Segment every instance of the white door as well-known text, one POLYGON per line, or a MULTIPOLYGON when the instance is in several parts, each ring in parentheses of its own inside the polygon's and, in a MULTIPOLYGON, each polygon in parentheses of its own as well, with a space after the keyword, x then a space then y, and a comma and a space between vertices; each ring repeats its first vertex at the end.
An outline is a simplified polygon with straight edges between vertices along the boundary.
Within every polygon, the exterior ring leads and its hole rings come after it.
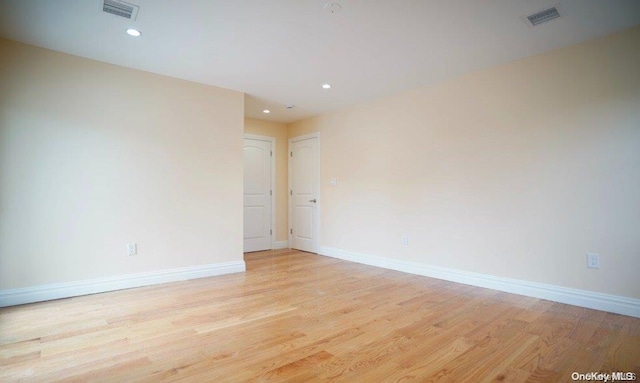
POLYGON ((271 182, 272 178, 271 161, 272 152, 271 141, 257 139, 244 138, 243 155, 244 162, 243 185, 243 199, 244 211, 243 215, 244 229, 244 252, 258 251, 271 249, 272 230, 271 226, 272 216, 272 187, 271 182))
POLYGON ((319 183, 319 168, 318 135, 313 135, 290 139, 290 155, 289 159, 290 179, 290 231, 289 235, 291 248, 312 252, 317 252, 318 238, 318 215, 319 183))

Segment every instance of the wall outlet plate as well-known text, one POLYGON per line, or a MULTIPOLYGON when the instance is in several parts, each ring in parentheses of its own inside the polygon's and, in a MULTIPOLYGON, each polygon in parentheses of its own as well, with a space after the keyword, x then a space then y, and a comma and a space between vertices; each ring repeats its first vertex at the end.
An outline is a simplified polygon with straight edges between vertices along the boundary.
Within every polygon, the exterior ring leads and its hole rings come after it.
POLYGON ((127 243, 127 252, 129 256, 132 256, 137 254, 137 244, 135 243, 127 243))
POLYGON ((599 254, 592 253, 588 253, 587 256, 587 266, 588 268, 599 269, 600 264, 599 255, 599 254))

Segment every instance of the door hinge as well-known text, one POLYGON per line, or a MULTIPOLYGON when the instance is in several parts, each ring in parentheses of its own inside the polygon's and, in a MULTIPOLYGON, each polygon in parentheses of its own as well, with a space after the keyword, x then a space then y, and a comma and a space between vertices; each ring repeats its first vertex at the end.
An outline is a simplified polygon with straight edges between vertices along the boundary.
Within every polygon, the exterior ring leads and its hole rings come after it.
POLYGON ((270 230, 270 235, 273 235, 271 228, 270 230))
POLYGON ((293 233, 293 229, 291 228, 290 230, 290 234, 292 234, 293 233))
POLYGON ((273 194, 271 189, 270 192, 271 197, 273 194))
POLYGON ((292 197, 292 190, 290 190, 290 194, 292 197))
POLYGON ((291 153, 290 151, 290 157, 294 156, 293 155, 292 151, 291 153))
POLYGON ((270 156, 272 157, 273 156, 273 152, 271 150, 270 152, 270 156))

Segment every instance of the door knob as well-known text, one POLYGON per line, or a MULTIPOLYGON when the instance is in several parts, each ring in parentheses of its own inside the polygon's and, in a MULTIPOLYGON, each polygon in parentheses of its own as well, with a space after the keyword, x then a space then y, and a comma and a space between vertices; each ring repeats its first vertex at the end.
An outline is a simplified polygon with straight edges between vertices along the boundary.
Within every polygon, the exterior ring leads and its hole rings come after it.
POLYGON ((316 203, 317 202, 316 199, 311 199, 313 200, 309 200, 309 202, 316 203))

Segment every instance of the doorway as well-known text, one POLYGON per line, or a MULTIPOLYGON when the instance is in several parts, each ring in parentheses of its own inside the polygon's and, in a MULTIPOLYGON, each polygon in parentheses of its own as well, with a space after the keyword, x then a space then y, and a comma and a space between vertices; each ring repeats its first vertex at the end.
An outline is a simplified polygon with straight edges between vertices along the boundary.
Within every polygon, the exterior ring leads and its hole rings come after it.
POLYGON ((306 135, 289 139, 289 229, 289 244, 291 248, 314 253, 318 253, 319 235, 319 208, 320 204, 319 185, 320 174, 319 169, 319 133, 306 135))
POLYGON ((243 252, 251 252, 273 249, 273 238, 275 238, 275 225, 274 202, 275 194, 274 188, 275 182, 275 167, 273 154, 275 147, 275 138, 269 137, 245 134, 243 142, 243 252))

